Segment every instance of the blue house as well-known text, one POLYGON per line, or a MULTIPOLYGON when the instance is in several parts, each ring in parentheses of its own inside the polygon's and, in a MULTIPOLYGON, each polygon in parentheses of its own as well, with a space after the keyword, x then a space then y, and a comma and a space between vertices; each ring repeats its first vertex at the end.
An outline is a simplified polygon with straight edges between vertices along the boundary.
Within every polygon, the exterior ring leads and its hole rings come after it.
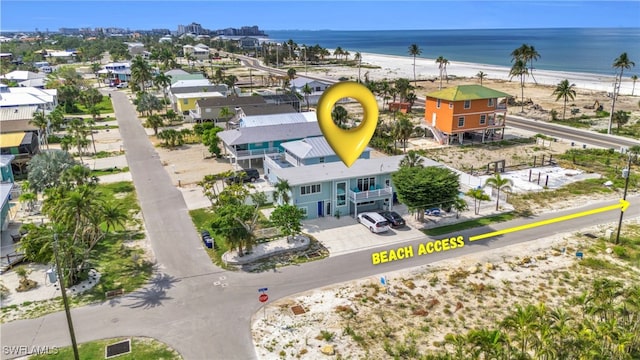
POLYGON ((10 202, 14 185, 14 178, 11 163, 15 156, 13 155, 0 155, 0 175, 1 179, 0 186, 0 199, 2 202, 2 206, 0 212, 0 228, 3 232, 7 229, 9 221, 7 220, 10 207, 10 202))
POLYGON ((365 149, 357 161, 349 168, 339 159, 323 137, 314 137, 281 144, 285 151, 280 154, 265 156, 264 163, 265 176, 272 185, 284 180, 289 182, 291 203, 302 209, 308 219, 320 217, 353 214, 354 218, 360 212, 392 208, 394 195, 391 176, 398 168, 403 155, 370 159, 370 148, 365 149))
POLYGON ((222 142, 224 150, 228 155, 232 164, 236 164, 240 161, 248 162, 248 167, 252 168, 252 161, 259 160, 266 156, 281 153, 284 149, 280 146, 283 143, 308 137, 319 136, 322 134, 317 122, 297 122, 284 125, 270 125, 264 126, 242 127, 236 129, 219 132, 217 135, 222 142))

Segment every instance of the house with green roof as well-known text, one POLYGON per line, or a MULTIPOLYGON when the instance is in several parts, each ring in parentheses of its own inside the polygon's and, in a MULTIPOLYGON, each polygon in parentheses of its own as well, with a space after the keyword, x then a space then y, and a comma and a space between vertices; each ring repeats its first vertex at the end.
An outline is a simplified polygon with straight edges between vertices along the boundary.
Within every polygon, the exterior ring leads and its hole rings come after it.
POLYGON ((425 109, 425 124, 432 132, 437 140, 442 144, 450 144, 456 141, 461 144, 467 139, 484 141, 503 138, 507 108, 506 98, 511 97, 509 94, 478 85, 460 85, 426 94, 425 109))

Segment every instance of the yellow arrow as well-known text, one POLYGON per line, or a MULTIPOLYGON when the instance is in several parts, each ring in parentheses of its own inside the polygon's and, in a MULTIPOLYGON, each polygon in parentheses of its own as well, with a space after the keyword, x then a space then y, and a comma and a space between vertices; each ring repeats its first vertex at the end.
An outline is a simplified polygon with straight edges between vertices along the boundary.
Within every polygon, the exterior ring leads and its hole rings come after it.
POLYGON ((621 199, 619 204, 604 207, 585 211, 577 213, 541 221, 510 228, 493 232, 478 235, 469 237, 469 241, 475 241, 487 238, 532 228, 581 217, 617 209, 621 209, 622 212, 626 211, 630 204, 628 200, 621 199))

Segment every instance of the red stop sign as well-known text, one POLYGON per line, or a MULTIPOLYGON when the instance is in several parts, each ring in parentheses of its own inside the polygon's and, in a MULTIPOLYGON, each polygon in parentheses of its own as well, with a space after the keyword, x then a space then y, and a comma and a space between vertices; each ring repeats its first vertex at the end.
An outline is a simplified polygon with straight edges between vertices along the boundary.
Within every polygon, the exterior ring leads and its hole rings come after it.
POLYGON ((259 297, 259 301, 264 303, 265 302, 268 300, 268 295, 266 293, 262 293, 259 297))

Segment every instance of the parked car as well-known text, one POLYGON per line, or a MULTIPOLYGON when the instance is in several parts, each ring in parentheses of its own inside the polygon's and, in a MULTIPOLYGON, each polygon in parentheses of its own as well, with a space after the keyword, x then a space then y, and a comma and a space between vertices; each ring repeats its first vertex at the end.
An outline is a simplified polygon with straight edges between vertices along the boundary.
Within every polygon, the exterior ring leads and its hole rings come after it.
POLYGON ((379 214, 375 212, 367 212, 358 214, 357 218, 358 222, 366 227, 373 233, 378 233, 385 232, 389 230, 389 222, 383 217, 379 214))
POLYGON ((235 183, 254 182, 261 177, 257 169, 249 168, 251 169, 245 169, 235 173, 234 175, 225 179, 225 183, 230 184, 235 183))
POLYGON ((425 215, 430 216, 440 216, 441 214, 441 210, 438 208, 434 208, 426 210, 425 211, 425 215))
POLYGON ((128 82, 121 82, 115 87, 120 88, 127 88, 128 86, 128 82))
POLYGON ((381 212, 377 212, 388 221, 392 228, 393 227, 404 227, 406 224, 405 220, 396 212, 392 211, 379 211, 381 212))

